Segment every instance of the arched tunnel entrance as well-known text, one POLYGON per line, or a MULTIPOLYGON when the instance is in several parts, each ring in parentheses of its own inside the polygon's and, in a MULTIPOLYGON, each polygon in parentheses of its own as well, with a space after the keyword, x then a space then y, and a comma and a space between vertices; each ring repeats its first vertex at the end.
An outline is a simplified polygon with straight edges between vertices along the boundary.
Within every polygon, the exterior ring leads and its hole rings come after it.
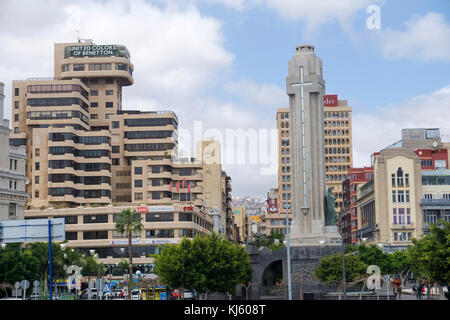
POLYGON ((262 287, 262 295, 278 295, 284 293, 280 285, 283 279, 283 260, 276 260, 269 264, 264 270, 261 281, 262 287))

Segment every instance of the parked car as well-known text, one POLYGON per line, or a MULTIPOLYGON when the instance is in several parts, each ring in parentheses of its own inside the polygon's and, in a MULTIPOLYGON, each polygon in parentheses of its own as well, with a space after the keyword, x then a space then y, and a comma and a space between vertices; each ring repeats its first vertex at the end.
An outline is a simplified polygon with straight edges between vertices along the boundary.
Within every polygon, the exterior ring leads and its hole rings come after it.
POLYGON ((136 289, 131 291, 131 300, 142 300, 142 294, 141 290, 138 290, 136 289))
MULTIPOLYGON (((80 297, 82 299, 89 299, 88 290, 90 289, 86 289, 82 291, 80 297)), ((93 288, 95 289, 91 289, 91 299, 96 300, 98 296, 98 294, 97 289, 93 288)))
POLYGON ((184 293, 184 299, 187 300, 196 300, 197 298, 197 293, 194 289, 193 291, 190 290, 186 290, 182 293, 184 293))

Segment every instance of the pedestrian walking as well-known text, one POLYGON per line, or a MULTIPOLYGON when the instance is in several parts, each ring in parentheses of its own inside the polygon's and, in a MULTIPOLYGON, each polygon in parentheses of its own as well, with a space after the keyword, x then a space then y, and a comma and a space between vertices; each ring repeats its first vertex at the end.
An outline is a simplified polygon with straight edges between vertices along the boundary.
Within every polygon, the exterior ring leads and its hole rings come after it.
POLYGON ((416 296, 417 300, 421 300, 422 298, 422 294, 423 286, 421 281, 419 280, 417 280, 416 285, 416 296))

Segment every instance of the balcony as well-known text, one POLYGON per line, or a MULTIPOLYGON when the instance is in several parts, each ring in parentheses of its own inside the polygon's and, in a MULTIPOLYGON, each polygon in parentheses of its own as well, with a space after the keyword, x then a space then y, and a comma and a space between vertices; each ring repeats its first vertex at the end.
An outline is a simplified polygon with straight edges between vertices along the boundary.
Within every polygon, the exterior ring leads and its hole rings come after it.
POLYGON ((421 207, 445 207, 446 209, 450 209, 450 199, 441 198, 439 199, 421 199, 421 201, 420 203, 421 207))

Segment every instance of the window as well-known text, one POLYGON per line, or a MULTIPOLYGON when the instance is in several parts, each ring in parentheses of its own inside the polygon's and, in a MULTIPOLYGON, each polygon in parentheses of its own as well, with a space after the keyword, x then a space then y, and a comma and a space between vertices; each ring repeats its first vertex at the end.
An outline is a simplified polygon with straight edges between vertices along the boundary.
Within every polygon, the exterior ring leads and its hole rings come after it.
POLYGON ((392 186, 395 187, 396 183, 395 182, 396 178, 395 180, 395 174, 390 175, 392 176, 392 186))
POLYGON ((398 186, 403 186, 403 172, 401 168, 398 168, 397 173, 397 182, 398 186))
POLYGON ((35 191, 35 198, 39 198, 39 191, 35 191))
POLYGON ((90 82, 92 84, 98 84, 98 79, 91 79, 90 82))
POLYGON ((66 65, 62 65, 62 72, 65 72, 69 71, 69 66, 67 63, 66 65))
POLYGON ((410 201, 410 192, 411 191, 407 190, 405 192, 406 199, 406 203, 409 203, 410 201))
POLYGON ((66 216, 64 218, 65 220, 65 224, 77 224, 78 222, 78 217, 76 216, 66 216))
POLYGON ((17 212, 17 204, 15 203, 9 203, 8 212, 9 216, 16 216, 17 212))
POLYGON ((19 121, 19 114, 15 114, 14 117, 14 121, 17 121, 15 122, 19 121))
POLYGON ((117 166, 121 165, 120 164, 120 159, 118 158, 112 158, 112 165, 117 166))
POLYGON ((91 102, 91 106, 90 104, 91 108, 97 108, 98 106, 98 102, 91 102))
POLYGON ((396 191, 392 191, 392 202, 395 203, 396 203, 396 191))
POLYGON ((19 109, 19 101, 14 101, 14 105, 15 109, 19 109))
POLYGON ((404 195, 404 191, 398 191, 398 202, 400 203, 404 203, 405 198, 404 195))
POLYGON ((111 63, 105 63, 101 64, 89 64, 89 71, 106 70, 111 70, 111 63))
POLYGON ((35 150, 35 156, 40 156, 40 150, 41 149, 37 148, 35 150))
POLYGON ((105 93, 105 95, 109 96, 107 95, 113 95, 113 90, 106 90, 105 93))
POLYGON ((39 184, 39 176, 35 176, 35 184, 39 184))
POLYGON ((151 195, 152 199, 161 199, 161 193, 159 192, 152 192, 151 195))
POLYGON ((104 239, 108 239, 108 231, 89 231, 87 232, 83 232, 83 239, 86 240, 104 239))
POLYGON ((91 90, 90 93, 91 96, 98 96, 98 90, 91 90))
POLYGON ((105 82, 105 84, 113 84, 114 83, 114 79, 106 79, 105 82))
POLYGON ((85 65, 83 64, 74 64, 73 67, 73 71, 84 71, 85 69, 85 65))
POLYGON ((78 233, 76 232, 65 232, 65 239, 68 240, 77 240, 78 238, 78 233))
POLYGON ((432 200, 432 194, 424 194, 424 198, 428 200, 432 200))
POLYGON ((105 107, 108 108, 112 108, 113 106, 113 102, 105 102, 105 107))
POLYGON ((134 193, 134 196, 135 200, 142 200, 143 198, 143 193, 139 192, 140 193, 134 193))
POLYGON ((435 166, 436 170, 438 168, 445 168, 447 167, 446 160, 435 160, 435 166))
POLYGON ((108 215, 106 214, 98 214, 96 215, 84 215, 83 218, 83 223, 87 224, 92 223, 108 223, 108 215))
POLYGON ((139 188, 141 188, 143 184, 142 181, 143 180, 135 180, 134 183, 134 187, 139 188))
POLYGON ((40 170, 40 164, 41 163, 37 162, 35 164, 35 169, 36 171, 40 170))
POLYGON ((162 229, 160 230, 146 230, 146 238, 173 238, 174 236, 174 230, 172 229, 162 229))
POLYGON ((120 126, 120 122, 118 121, 112 121, 112 128, 119 128, 120 126))
POLYGON ((174 214, 172 213, 147 213, 146 216, 146 222, 163 222, 174 221, 174 214))
POLYGON ((160 170, 161 168, 157 166, 153 166, 152 169, 152 173, 160 173, 160 170))
POLYGON ((433 165, 432 160, 421 160, 421 166, 431 166, 433 165))
POLYGON ((143 167, 135 167, 134 170, 134 174, 137 175, 141 175, 143 171, 142 168, 143 167))
POLYGON ((188 212, 181 212, 177 215, 179 216, 178 220, 181 221, 192 221, 192 213, 188 212))
POLYGON ((112 153, 120 153, 120 146, 112 146, 112 153))
POLYGON ((91 119, 98 119, 98 114, 92 114, 90 115, 91 119))

